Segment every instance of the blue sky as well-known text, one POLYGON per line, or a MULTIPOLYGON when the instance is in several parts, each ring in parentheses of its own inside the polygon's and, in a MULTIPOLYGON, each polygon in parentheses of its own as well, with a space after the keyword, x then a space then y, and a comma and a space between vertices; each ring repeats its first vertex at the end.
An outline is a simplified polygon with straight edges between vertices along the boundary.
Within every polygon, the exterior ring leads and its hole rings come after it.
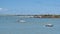
POLYGON ((60 0, 0 0, 0 14, 60 14, 60 0))

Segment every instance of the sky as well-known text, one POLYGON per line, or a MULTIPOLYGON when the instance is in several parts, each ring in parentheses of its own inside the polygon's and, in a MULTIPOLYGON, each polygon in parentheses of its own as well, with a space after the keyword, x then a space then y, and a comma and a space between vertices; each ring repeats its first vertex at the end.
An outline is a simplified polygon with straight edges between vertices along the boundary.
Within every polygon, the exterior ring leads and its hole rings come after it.
POLYGON ((32 14, 30 15, 35 14, 60 14, 60 0, 0 0, 0 14, 21 14, 25 15, 25 14, 27 15, 30 14, 28 15, 32 14))

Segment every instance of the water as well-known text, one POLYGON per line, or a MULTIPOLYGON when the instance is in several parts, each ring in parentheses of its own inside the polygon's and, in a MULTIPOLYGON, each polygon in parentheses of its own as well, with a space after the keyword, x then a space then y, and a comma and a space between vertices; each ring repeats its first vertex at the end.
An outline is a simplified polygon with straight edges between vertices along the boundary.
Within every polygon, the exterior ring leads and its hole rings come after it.
POLYGON ((0 16, 0 34, 60 34, 60 18, 24 18, 17 16, 0 16), (55 25, 52 27, 45 27, 46 23, 47 25, 49 23, 55 25), (19 22, 19 20, 24 20, 26 22, 19 22))

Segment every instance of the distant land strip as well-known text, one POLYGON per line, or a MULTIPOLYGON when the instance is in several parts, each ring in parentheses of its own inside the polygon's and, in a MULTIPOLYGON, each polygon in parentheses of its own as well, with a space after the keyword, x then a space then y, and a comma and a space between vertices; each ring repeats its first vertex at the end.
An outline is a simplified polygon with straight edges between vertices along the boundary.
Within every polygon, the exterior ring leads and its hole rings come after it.
POLYGON ((60 15, 0 15, 1 16, 21 16, 33 18, 60 18, 60 15))

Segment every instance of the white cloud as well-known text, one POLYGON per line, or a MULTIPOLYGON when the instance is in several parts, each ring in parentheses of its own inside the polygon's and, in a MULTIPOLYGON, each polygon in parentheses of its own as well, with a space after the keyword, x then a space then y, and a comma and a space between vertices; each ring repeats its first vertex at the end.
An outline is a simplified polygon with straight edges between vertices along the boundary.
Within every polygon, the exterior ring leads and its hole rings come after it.
POLYGON ((0 8, 0 11, 4 9, 2 8, 0 8))
POLYGON ((0 8, 0 11, 8 11, 8 9, 4 8, 0 8))

